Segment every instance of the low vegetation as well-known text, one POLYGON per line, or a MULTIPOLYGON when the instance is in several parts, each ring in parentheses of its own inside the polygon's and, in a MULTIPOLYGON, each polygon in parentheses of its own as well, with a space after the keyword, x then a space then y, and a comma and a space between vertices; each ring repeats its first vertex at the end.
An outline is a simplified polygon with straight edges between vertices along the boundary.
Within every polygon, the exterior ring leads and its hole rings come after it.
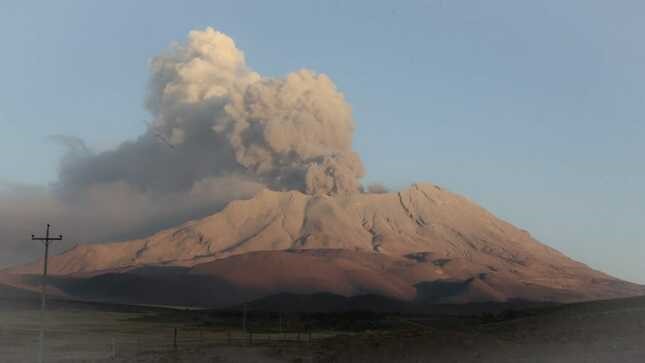
MULTIPOLYGON (((645 298, 635 298, 612 301, 542 307, 525 310, 504 309, 483 314, 428 314, 418 315, 348 311, 340 313, 305 313, 244 310, 212 311, 65 302, 53 302, 47 320, 47 349, 49 362, 339 362, 479 362, 643 362, 645 358, 642 342, 645 337, 645 298)), ((0 356, 3 362, 29 362, 35 360, 38 340, 39 318, 37 300, 3 300, 0 304, 0 356)))

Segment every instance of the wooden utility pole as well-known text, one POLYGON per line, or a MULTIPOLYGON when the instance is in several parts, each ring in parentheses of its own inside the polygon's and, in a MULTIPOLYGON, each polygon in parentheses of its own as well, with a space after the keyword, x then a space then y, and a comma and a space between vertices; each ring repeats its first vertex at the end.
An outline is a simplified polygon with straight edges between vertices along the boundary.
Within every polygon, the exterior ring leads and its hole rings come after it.
POLYGON ((174 350, 177 350, 178 346, 177 341, 178 332, 178 328, 175 327, 174 330, 173 344, 174 350))
POLYGON ((243 316, 242 325, 242 329, 245 333, 247 330, 247 303, 245 302, 243 306, 243 316))
POLYGON ((46 306, 47 284, 48 263, 49 245, 51 241, 58 241, 63 239, 62 235, 55 237, 50 237, 50 224, 47 224, 45 237, 36 237, 32 234, 32 240, 41 241, 45 248, 44 260, 43 275, 41 283, 41 318, 39 351, 38 362, 43 363, 45 359, 45 355, 44 351, 45 347, 45 320, 46 306))
POLYGON ((283 333, 283 321, 282 312, 279 312, 279 334, 282 335, 283 333))

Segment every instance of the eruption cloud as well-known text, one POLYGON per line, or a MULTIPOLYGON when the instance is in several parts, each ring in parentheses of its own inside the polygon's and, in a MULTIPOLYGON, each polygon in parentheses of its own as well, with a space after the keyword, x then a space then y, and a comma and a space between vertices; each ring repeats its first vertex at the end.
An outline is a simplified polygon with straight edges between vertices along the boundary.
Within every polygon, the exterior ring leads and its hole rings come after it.
POLYGON ((360 188, 359 178, 364 174, 359 156, 352 149, 353 122, 350 107, 327 76, 306 70, 300 70, 278 79, 262 77, 247 66, 244 57, 231 38, 210 28, 203 31, 191 31, 186 44, 173 46, 170 50, 152 60, 152 75, 146 105, 154 118, 146 134, 133 143, 127 143, 113 151, 66 163, 61 174, 62 187, 76 189, 99 183, 122 181, 139 188, 164 192, 182 190, 204 178, 217 176, 240 175, 278 190, 299 190, 309 194, 357 192, 360 188))
POLYGON ((354 126, 351 108, 328 76, 304 69, 279 78, 264 77, 247 66, 243 53, 229 36, 210 28, 200 31, 191 31, 185 44, 175 44, 151 61, 151 76, 145 104, 153 117, 145 133, 134 140, 125 142, 113 150, 95 153, 79 139, 58 135, 50 138, 66 146, 67 152, 60 163, 58 181, 46 189, 0 184, 0 231, 3 241, 0 265, 7 265, 28 257, 37 256, 38 246, 25 245, 26 237, 42 224, 53 223, 74 242, 94 242, 137 237, 215 212, 231 200, 248 198, 264 187, 280 190, 297 190, 310 194, 352 193, 361 190, 360 179, 364 173, 360 157, 351 149, 354 126))

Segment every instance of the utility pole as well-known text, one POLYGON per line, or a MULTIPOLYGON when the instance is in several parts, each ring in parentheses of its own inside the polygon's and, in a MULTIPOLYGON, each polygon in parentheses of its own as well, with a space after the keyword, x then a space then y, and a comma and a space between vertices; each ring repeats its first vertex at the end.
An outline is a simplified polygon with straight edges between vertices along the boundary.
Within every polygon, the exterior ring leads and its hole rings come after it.
POLYGON ((40 318, 41 322, 40 333, 40 341, 38 362, 43 363, 45 358, 44 350, 45 346, 45 315, 46 309, 47 281, 48 263, 49 245, 51 241, 58 241, 63 239, 62 235, 55 237, 50 237, 50 224, 47 224, 45 237, 36 237, 32 234, 32 240, 41 241, 45 248, 43 275, 41 283, 41 314, 40 318))
POLYGON ((246 327, 247 315, 247 303, 245 302, 243 306, 243 314, 242 329, 245 333, 247 331, 246 327))

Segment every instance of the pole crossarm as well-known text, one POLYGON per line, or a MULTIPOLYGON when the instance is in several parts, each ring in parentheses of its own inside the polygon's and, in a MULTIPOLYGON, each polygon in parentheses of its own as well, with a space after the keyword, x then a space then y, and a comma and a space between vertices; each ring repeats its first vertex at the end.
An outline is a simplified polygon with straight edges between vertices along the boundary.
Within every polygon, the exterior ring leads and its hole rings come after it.
POLYGON ((50 241, 58 241, 63 239, 63 237, 64 236, 60 235, 57 237, 50 237, 49 234, 49 230, 50 226, 51 225, 47 224, 47 229, 46 236, 44 237, 36 237, 36 236, 32 234, 31 238, 32 240, 41 241, 48 243, 50 241))
POLYGON ((32 235, 32 240, 45 241, 51 241, 58 240, 62 240, 62 235, 58 235, 60 236, 55 238, 53 237, 48 237, 50 238, 42 237, 34 237, 34 235, 32 235))

